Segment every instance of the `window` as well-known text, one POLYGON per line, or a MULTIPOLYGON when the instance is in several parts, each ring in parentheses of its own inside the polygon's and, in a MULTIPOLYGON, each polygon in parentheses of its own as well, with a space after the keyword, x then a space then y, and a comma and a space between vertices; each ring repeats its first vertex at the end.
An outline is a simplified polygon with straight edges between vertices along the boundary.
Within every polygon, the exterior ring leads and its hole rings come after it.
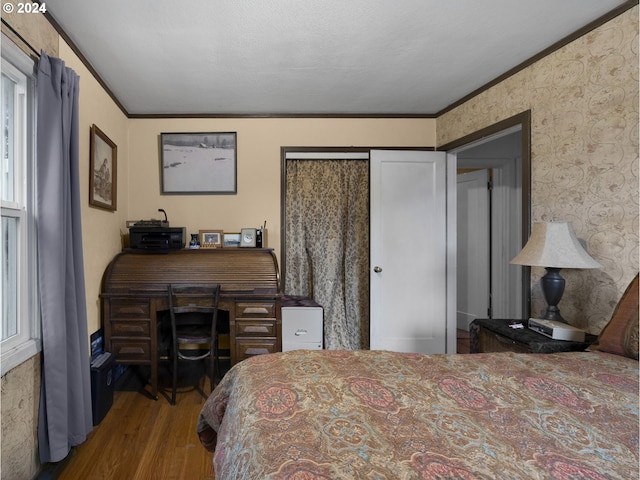
POLYGON ((1 211, 2 217, 0 243, 2 266, 1 288, 2 292, 1 300, 2 322, 0 334, 0 366, 2 375, 15 366, 32 356, 40 349, 39 334, 39 315, 37 299, 37 256, 35 230, 35 87, 34 62, 3 35, 2 48, 0 109, 2 120, 2 138, 0 150, 1 171, 0 178, 1 211))

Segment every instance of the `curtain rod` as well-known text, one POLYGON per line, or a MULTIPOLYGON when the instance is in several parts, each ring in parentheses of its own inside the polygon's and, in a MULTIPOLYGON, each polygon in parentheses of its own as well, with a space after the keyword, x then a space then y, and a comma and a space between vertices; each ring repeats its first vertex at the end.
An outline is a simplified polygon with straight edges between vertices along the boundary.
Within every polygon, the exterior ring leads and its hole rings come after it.
POLYGON ((21 35, 10 25, 7 23, 5 19, 1 19, 3 25, 4 25, 15 35, 32 51, 37 58, 40 58, 40 53, 21 35))

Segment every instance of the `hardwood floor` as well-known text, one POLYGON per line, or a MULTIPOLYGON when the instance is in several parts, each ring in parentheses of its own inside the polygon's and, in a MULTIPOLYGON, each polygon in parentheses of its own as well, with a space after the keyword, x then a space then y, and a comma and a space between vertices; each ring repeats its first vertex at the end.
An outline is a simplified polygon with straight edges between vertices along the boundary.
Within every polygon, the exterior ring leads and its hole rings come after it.
POLYGON ((206 451, 200 443, 196 433, 197 418, 205 400, 200 392, 190 387, 179 390, 175 406, 171 406, 166 398, 160 394, 157 402, 141 392, 139 382, 128 380, 135 388, 119 387, 114 393, 114 404, 100 424, 93 429, 86 442, 75 448, 65 462, 63 471, 52 478, 63 480, 103 479, 152 480, 210 480, 214 479, 212 462, 213 454, 206 451))
MULTIPOLYGON (((187 480, 213 480, 212 453, 206 451, 200 443, 196 433, 197 418, 205 399, 198 390, 188 387, 179 390, 175 406, 171 406, 168 401, 169 390, 165 390, 155 402, 142 391, 142 385, 135 375, 136 370, 132 369, 118 384, 114 396, 113 406, 100 424, 93 429, 86 442, 75 448, 66 460, 48 468, 38 479, 81 480, 92 478, 106 480, 187 480)), ((457 330, 457 353, 469 353, 469 335, 467 331, 457 330)), ((187 380, 190 385, 194 382, 187 380)))

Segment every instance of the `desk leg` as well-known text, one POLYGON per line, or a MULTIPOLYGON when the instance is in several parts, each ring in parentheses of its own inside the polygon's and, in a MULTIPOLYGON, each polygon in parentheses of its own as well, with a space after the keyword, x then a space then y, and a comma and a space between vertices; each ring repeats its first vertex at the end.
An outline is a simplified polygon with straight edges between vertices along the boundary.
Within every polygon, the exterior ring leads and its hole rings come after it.
POLYGON ((151 302, 150 309, 150 336, 151 334, 150 342, 151 346, 150 351, 151 356, 150 361, 151 387, 151 395, 154 400, 158 400, 158 365, 159 361, 158 342, 158 327, 157 310, 155 302, 151 302))
POLYGON ((151 364, 150 368, 151 372, 151 394, 153 399, 158 401, 158 363, 157 358, 151 358, 151 364))

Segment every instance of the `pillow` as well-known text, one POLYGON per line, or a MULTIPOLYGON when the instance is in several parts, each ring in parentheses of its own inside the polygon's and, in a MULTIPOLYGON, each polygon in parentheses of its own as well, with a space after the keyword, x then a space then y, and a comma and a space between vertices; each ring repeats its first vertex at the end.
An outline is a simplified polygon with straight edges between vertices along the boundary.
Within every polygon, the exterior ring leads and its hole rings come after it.
POLYGON ((617 305, 609 322, 600 333, 595 349, 601 351, 637 359, 639 358, 639 337, 639 276, 637 275, 628 287, 617 305))

